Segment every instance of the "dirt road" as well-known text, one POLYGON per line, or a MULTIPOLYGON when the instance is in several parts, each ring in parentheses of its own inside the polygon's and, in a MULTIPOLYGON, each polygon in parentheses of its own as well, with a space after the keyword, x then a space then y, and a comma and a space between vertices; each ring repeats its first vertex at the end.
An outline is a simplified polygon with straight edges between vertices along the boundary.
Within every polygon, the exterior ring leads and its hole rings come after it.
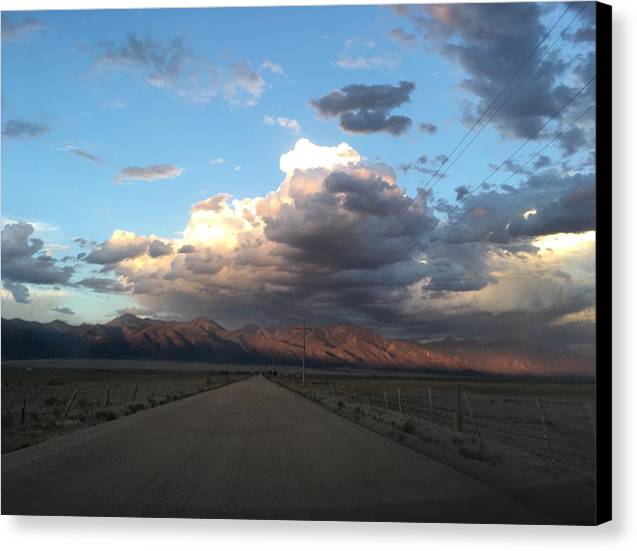
POLYGON ((302 519, 317 520, 351 520, 549 523, 555 519, 530 509, 502 493, 344 419, 263 378, 255 377, 235 384, 100 425, 2 456, 2 514, 302 519))

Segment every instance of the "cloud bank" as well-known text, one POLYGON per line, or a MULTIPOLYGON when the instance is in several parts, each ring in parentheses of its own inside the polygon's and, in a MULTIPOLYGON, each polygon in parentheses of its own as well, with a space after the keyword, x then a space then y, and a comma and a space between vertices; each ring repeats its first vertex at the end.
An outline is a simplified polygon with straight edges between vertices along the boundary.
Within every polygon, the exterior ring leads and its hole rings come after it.
POLYGON ((461 224, 451 225, 439 213, 439 204, 414 203, 397 182, 393 169, 381 163, 370 163, 347 144, 327 148, 300 139, 291 151, 281 156, 280 165, 285 175, 280 185, 264 197, 236 199, 227 194, 217 194, 193 205, 182 237, 175 240, 117 230, 108 240, 93 247, 84 262, 100 266, 109 277, 85 279, 78 284, 101 292, 130 293, 144 310, 166 317, 191 318, 202 314, 233 327, 250 321, 263 324, 296 323, 308 315, 316 324, 346 321, 372 326, 395 336, 429 339, 448 335, 489 339, 508 336, 560 346, 582 346, 589 341, 594 323, 588 313, 594 306, 594 174, 568 175, 551 169, 528 179, 519 187, 484 195, 480 208, 474 208, 475 196, 469 197, 458 191, 462 211, 468 213, 461 224))

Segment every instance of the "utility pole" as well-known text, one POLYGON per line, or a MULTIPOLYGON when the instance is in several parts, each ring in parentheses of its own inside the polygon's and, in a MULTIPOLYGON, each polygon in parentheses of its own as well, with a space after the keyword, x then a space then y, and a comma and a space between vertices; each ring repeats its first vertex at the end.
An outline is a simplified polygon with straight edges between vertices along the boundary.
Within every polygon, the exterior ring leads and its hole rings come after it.
POLYGON ((303 328, 299 327, 298 329, 302 329, 303 331, 303 345, 302 368, 302 386, 306 385, 305 384, 305 368, 306 346, 306 331, 311 330, 310 328, 306 328, 306 322, 304 319, 303 324, 303 328))

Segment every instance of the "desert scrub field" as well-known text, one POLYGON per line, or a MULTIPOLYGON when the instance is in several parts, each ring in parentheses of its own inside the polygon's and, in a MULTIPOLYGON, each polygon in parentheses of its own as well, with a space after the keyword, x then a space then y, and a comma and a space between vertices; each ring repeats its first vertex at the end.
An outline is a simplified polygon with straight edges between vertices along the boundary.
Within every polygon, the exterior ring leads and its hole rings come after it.
POLYGON ((167 362, 125 362, 48 360, 35 362, 2 362, 2 409, 1 413, 2 431, 2 454, 38 443, 52 437, 131 414, 234 382, 249 375, 248 368, 239 369, 233 366, 202 364, 192 365, 167 362))
POLYGON ((308 376, 304 387, 298 377, 276 377, 276 381, 343 416, 526 501, 554 508, 556 513, 573 509, 573 501, 582 508, 591 507, 595 456, 595 415, 594 384, 589 381, 575 382, 491 381, 475 379, 451 379, 416 377, 342 377, 326 374, 308 376))

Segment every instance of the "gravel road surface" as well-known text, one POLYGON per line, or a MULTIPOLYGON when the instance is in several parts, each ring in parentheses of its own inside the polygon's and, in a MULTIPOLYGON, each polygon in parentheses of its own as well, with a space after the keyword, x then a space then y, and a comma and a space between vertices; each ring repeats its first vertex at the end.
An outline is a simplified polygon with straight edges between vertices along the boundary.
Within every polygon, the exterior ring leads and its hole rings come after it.
POLYGON ((523 523, 551 523, 555 520, 463 474, 359 426, 266 379, 257 377, 83 430, 2 456, 2 514, 126 516, 396 521, 523 523))

